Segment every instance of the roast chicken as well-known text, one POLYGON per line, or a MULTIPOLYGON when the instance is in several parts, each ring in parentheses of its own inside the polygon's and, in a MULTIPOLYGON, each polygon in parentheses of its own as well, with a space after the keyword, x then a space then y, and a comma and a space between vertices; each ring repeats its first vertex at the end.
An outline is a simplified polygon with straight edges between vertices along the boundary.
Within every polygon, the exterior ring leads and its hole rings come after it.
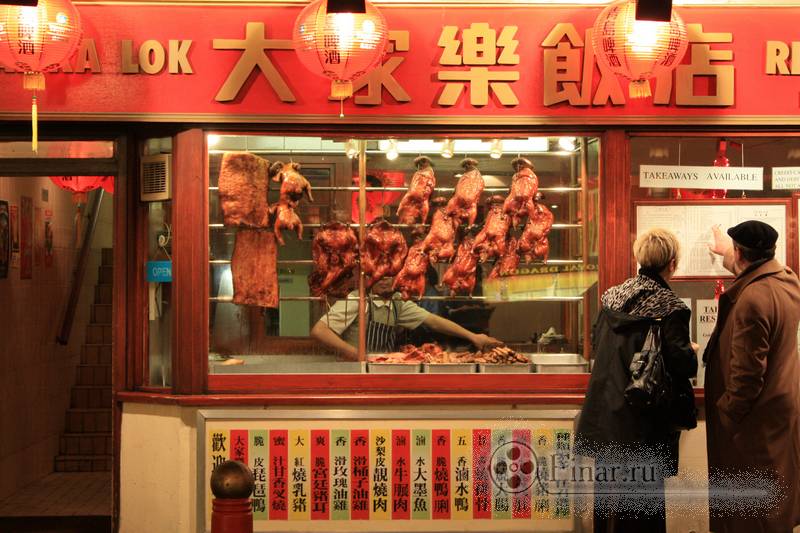
POLYGON ((340 222, 330 222, 323 225, 312 241, 312 257, 314 269, 309 278, 309 284, 312 295, 317 296, 325 295, 342 296, 341 291, 346 289, 346 284, 341 283, 350 277, 358 263, 358 239, 350 227, 340 222))
POLYGON ((473 249, 474 245, 474 237, 468 235, 462 241, 457 251, 456 257, 453 263, 443 276, 442 282, 449 287, 451 296, 461 293, 472 294, 476 281, 476 273, 478 258, 473 249))
POLYGON ((502 258, 506 254, 507 238, 511 223, 511 217, 503 210, 504 200, 502 196, 492 196, 488 201, 488 212, 485 219, 485 223, 483 227, 476 237, 474 244, 474 251, 479 257, 480 262, 485 262, 489 260, 502 258))
POLYGON ((429 199, 435 187, 436 182, 431 160, 425 156, 420 156, 415 159, 414 163, 417 170, 413 176, 408 190, 400 202, 397 211, 397 215, 400 223, 407 224, 424 223, 427 219, 429 211, 429 199))
POLYGON ((460 223, 466 222, 470 225, 474 224, 477 214, 477 206, 484 189, 484 183, 483 178, 477 167, 478 163, 475 159, 467 158, 462 161, 461 165, 464 171, 456 186, 454 195, 450 200, 447 206, 447 213, 451 215, 460 223))
POLYGON ((512 166, 515 172, 513 176, 509 194, 504 203, 503 208, 504 212, 512 216, 514 226, 518 226, 525 216, 529 216, 533 212, 534 204, 534 199, 538 191, 538 178, 534 172, 532 163, 527 159, 519 157, 512 160, 512 166))
POLYGON ((518 239, 512 237, 509 239, 507 248, 505 253, 495 264, 488 277, 490 279, 513 275, 515 274, 521 259, 518 254, 518 239))
POLYGON ((541 258, 546 260, 549 253, 549 244, 547 236, 553 224, 554 217, 551 211, 540 202, 536 202, 533 210, 519 240, 519 253, 522 254, 526 262, 531 262, 535 258, 541 258))
POLYGON ((286 163, 277 161, 270 166, 269 174, 273 181, 281 183, 279 201, 295 209, 304 193, 310 202, 313 202, 310 183, 300 172, 300 165, 294 162, 286 163))
POLYGON ((413 298, 420 299, 425 292, 426 280, 426 273, 428 266, 428 255, 424 250, 424 241, 420 240, 409 249, 405 262, 401 270, 395 278, 393 289, 401 293, 403 299, 406 300, 413 298))
POLYGON ((432 200, 435 210, 431 226, 429 232, 424 241, 423 250, 428 254, 431 264, 448 260, 454 256, 456 251, 455 244, 457 223, 451 215, 447 214, 445 205, 447 201, 444 197, 437 197, 432 200))
POLYGON ((294 231, 297 233, 298 239, 302 239, 303 225, 293 206, 282 201, 271 209, 273 209, 275 214, 274 231, 276 238, 282 247, 285 243, 282 234, 282 230, 294 231))
POLYGON ((361 259, 361 267, 366 277, 366 285, 369 289, 377 282, 387 276, 395 276, 402 269, 408 249, 404 236, 386 220, 383 219, 371 226, 364 239, 364 252, 361 259))

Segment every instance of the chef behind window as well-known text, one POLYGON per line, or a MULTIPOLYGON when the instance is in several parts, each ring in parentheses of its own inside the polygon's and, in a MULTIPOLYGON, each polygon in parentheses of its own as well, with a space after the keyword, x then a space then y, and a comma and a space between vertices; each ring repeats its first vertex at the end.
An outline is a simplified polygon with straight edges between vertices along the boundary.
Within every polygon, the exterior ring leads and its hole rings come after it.
MULTIPOLYGON (((367 301, 366 349, 370 353, 387 353, 396 352, 406 341, 407 333, 423 325, 436 332, 467 340, 480 350, 502 344, 502 342, 485 334, 476 334, 451 321, 425 310, 414 302, 402 300, 400 294, 392 291, 393 277, 385 277, 373 286, 367 301)), ((353 291, 344 299, 337 302, 331 308, 314 326, 310 336, 348 359, 358 359, 358 292, 353 291)))

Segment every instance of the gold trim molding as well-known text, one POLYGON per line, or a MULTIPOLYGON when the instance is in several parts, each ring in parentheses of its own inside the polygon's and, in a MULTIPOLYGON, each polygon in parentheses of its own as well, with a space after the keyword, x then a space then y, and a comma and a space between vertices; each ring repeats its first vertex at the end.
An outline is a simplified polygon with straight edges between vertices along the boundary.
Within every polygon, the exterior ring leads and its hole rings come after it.
MULTIPOLYGON (((784 116, 768 115, 716 116, 711 115, 699 116, 634 115, 628 116, 591 116, 577 115, 573 116, 521 115, 513 116, 491 115, 443 115, 439 116, 423 115, 353 115, 340 118, 334 114, 251 114, 243 115, 210 113, 206 114, 178 113, 153 114, 147 113, 43 113, 39 115, 39 121, 114 122, 195 123, 218 124, 279 124, 372 125, 384 124, 470 126, 475 125, 478 118, 482 124, 501 126, 645 126, 660 125, 695 126, 800 126, 800 115, 788 115, 784 116)), ((0 120, 30 120, 29 113, 0 113, 0 120)))

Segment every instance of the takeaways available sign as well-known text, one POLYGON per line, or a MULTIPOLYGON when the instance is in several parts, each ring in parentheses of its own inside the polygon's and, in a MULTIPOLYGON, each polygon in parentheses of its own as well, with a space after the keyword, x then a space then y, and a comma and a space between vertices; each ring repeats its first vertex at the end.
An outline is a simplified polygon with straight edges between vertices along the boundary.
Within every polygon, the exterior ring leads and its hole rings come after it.
POLYGON ((640 187, 647 188, 717 189, 740 190, 763 190, 763 167, 731 167, 697 166, 647 165, 640 165, 640 187))

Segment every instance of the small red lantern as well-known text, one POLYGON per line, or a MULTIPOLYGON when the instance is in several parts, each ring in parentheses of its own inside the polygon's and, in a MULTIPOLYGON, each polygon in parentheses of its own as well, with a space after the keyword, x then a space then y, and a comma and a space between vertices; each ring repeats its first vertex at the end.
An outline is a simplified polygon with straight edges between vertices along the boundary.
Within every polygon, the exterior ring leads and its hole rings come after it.
POLYGON ((58 70, 76 50, 81 39, 82 33, 79 13, 69 0, 40 0, 37 7, 18 6, 0 6, 0 63, 9 68, 14 68, 24 73, 23 88, 34 91, 32 106, 32 151, 38 153, 38 115, 36 91, 45 89, 44 73, 58 70))
POLYGON ((293 30, 293 42, 295 50, 301 63, 312 72, 333 79, 331 96, 337 99, 343 100, 353 95, 352 81, 372 70, 382 59, 387 45, 388 27, 385 18, 369 1, 365 1, 365 12, 328 12, 327 0, 316 0, 302 10, 295 22, 293 30))
POLYGON ((50 176, 52 182, 62 189, 69 191, 73 194, 73 203, 78 204, 87 204, 88 192, 102 187, 106 191, 113 193, 113 176, 50 176))
POLYGON ((601 68, 629 79, 629 94, 631 98, 645 98, 651 96, 649 80, 673 69, 680 63, 687 49, 688 41, 685 24, 676 11, 672 11, 671 20, 666 22, 635 20, 636 0, 621 0, 606 7, 600 14, 594 23, 592 40, 595 53, 601 68))

